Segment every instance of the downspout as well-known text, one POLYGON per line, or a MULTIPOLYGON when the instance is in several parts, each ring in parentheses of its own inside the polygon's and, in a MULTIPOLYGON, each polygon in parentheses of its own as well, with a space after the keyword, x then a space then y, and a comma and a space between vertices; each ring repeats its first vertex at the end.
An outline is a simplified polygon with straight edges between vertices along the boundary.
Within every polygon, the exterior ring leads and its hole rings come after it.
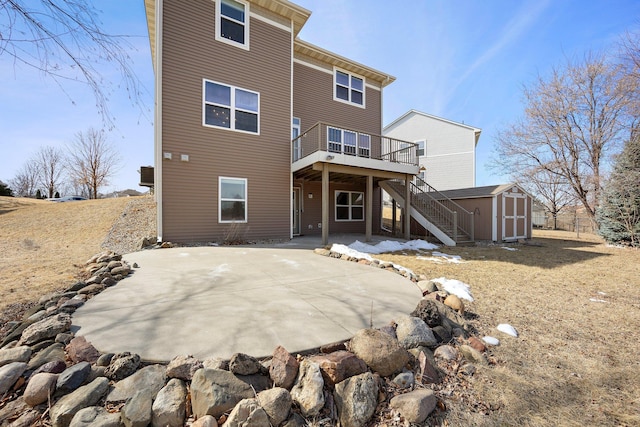
POLYGON ((163 0, 156 0, 155 33, 155 83, 154 87, 155 97, 154 126, 154 140, 155 160, 154 179, 156 206, 157 238, 158 242, 163 242, 163 182, 162 178, 163 174, 162 135, 162 45, 163 30, 162 27, 163 0))

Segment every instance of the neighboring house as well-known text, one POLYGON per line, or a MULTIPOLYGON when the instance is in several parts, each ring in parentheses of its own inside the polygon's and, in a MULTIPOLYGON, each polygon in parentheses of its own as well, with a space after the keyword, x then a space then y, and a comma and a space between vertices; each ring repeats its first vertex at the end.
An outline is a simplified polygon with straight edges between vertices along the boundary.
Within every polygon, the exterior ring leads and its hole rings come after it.
POLYGON ((414 142, 418 145, 420 172, 419 177, 439 191, 471 187, 476 186, 475 175, 475 168, 476 148, 481 133, 481 129, 414 110, 410 110, 383 128, 383 136, 414 142))
MULTIPOLYGON (((381 183, 394 179, 404 184, 405 195, 409 195, 410 183, 419 171, 416 144, 382 136, 382 90, 396 78, 296 38, 310 15, 309 11, 287 0, 145 0, 155 77, 155 175, 153 183, 157 202, 158 240, 176 242, 265 239, 287 239, 299 234, 321 234, 325 244, 330 232, 364 233, 369 238, 381 228, 381 183)), ((410 197, 405 197, 404 210, 410 210, 410 197)), ((409 237, 409 221, 407 217, 404 236, 409 237)))

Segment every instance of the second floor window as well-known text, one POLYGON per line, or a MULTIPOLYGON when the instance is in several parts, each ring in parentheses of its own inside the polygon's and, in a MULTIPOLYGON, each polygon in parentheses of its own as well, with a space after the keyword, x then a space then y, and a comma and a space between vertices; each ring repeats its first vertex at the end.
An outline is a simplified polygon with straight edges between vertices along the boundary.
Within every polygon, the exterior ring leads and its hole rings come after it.
POLYGON ((364 107, 365 102, 364 95, 364 79, 348 73, 336 69, 334 78, 335 82, 335 88, 334 99, 358 105, 359 106, 364 107))
POLYGON ((259 93, 207 80, 204 80, 204 125, 252 133, 259 133, 259 93))
POLYGON ((248 49, 248 6, 244 1, 228 0, 218 0, 216 3, 216 39, 237 46, 248 49))
POLYGON ((425 156, 426 154, 426 140, 420 140, 415 142, 418 145, 417 150, 417 155, 420 156, 425 156))

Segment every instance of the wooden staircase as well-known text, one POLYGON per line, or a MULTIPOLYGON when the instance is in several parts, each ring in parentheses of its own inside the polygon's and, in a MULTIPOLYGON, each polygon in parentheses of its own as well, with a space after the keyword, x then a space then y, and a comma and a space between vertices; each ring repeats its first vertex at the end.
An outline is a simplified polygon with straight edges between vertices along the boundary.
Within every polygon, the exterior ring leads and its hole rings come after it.
MULTIPOLYGON (((474 242, 474 223, 473 214, 455 202, 436 190, 420 178, 416 177, 410 184, 410 197, 411 215, 415 220, 444 244, 448 246, 454 246, 459 243, 474 242)), ((405 182, 401 180, 390 180, 381 182, 380 186, 398 202, 404 205, 405 182)))

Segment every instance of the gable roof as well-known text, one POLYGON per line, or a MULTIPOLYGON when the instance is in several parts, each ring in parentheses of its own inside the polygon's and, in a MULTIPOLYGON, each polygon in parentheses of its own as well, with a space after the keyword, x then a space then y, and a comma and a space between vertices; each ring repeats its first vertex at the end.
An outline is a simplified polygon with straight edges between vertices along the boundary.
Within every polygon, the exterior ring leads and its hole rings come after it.
POLYGON ((457 122, 437 116, 419 111, 414 109, 411 109, 399 117, 383 128, 383 133, 388 129, 396 125, 410 117, 416 115, 428 118, 429 119, 436 120, 467 129, 474 132, 475 136, 475 144, 477 145, 482 129, 474 127, 463 123, 457 122))
MULTIPOLYGON (((298 5, 286 0, 248 0, 250 3, 255 4, 279 15, 292 20, 294 28, 294 38, 299 33, 311 14, 310 11, 298 5)), ((155 26, 156 18, 156 0, 144 0, 147 23, 153 63, 155 64, 155 48, 156 30, 155 26)))
POLYGON ((296 38, 294 42, 294 52, 305 55, 317 60, 354 73, 379 83, 384 87, 395 81, 395 77, 377 70, 354 61, 319 47, 300 39, 296 38))
POLYGON ((440 191, 441 194, 451 199, 466 199, 488 197, 494 196, 502 193, 510 189, 515 186, 527 195, 528 193, 515 183, 508 183, 510 184, 494 185, 479 187, 474 187, 459 189, 440 191))

